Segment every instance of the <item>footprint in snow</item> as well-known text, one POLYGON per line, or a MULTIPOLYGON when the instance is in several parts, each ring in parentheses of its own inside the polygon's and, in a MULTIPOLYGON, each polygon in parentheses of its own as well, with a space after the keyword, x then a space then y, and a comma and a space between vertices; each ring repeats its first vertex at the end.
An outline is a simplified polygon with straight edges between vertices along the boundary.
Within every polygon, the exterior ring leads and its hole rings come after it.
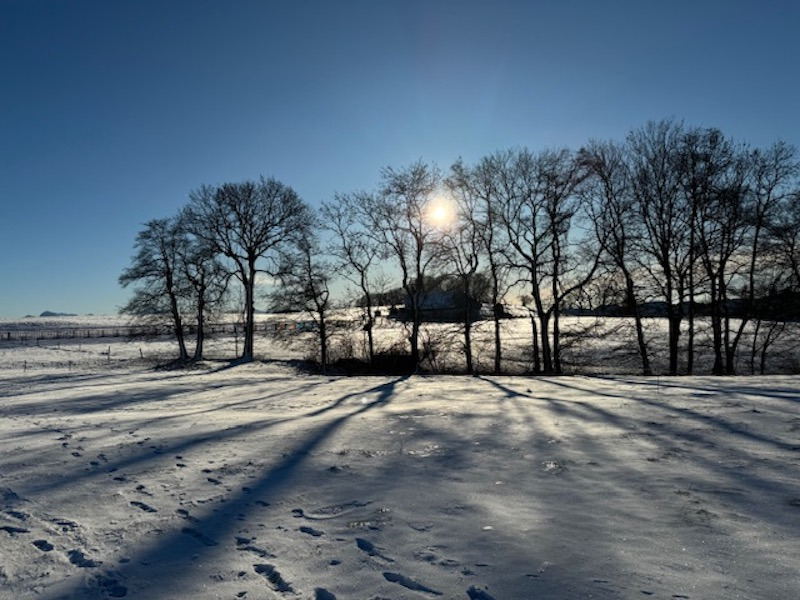
POLYGON ((471 586, 467 591, 467 595, 469 596, 470 600, 495 600, 494 597, 489 594, 485 591, 477 588, 475 586, 471 586))
POLYGON ((183 528, 181 532, 194 538, 207 547, 216 546, 217 542, 196 529, 190 528, 183 528))
POLYGON ((150 506, 142 502, 136 501, 131 501, 130 504, 140 509, 145 512, 152 513, 158 512, 157 509, 150 506))
POLYGON ((36 540, 31 543, 38 549, 43 552, 49 552, 53 550, 54 546, 46 540, 42 539, 40 540, 36 540))
POLYGON ((63 532, 74 531, 79 528, 78 524, 70 520, 66 519, 55 519, 53 522, 61 528, 63 532))
POLYGON ((383 575, 386 580, 393 583, 396 583, 408 589, 441 597, 442 593, 427 587, 403 575, 398 573, 384 572, 383 575))
POLYGON ((183 518, 190 522, 197 522, 198 520, 197 518, 192 516, 189 512, 188 510, 184 509, 180 508, 182 509, 176 509, 176 514, 177 514, 183 518))
POLYGON ((311 527, 305 526, 301 526, 299 529, 300 532, 305 533, 314 537, 319 537, 325 534, 323 532, 315 529, 311 527))
POLYGON ((7 526, 0 526, 0 531, 4 531, 13 537, 18 534, 29 533, 29 529, 19 527, 11 526, 5 525, 7 526))
POLYGON ((372 543, 367 540, 360 538, 356 538, 357 547, 364 552, 373 557, 379 558, 387 562, 394 562, 394 560, 384 554, 383 553, 383 549, 377 547, 372 543))
POLYGON ((249 545, 239 546, 238 545, 237 550, 250 552, 261 558, 276 558, 276 555, 273 554, 262 548, 253 545, 247 544, 249 545))
POLYGON ((67 554, 69 561, 74 565, 83 568, 93 568, 99 566, 101 562, 87 558, 83 552, 76 549, 72 549, 67 554))
POLYGON ((291 585, 283 579, 281 575, 273 565, 269 564, 255 564, 254 567, 255 572, 265 577, 272 588, 276 591, 282 593, 291 593, 294 591, 291 585))
POLYGON ((252 545, 253 539, 254 538, 236 537, 237 550, 250 552, 262 558, 275 558, 276 556, 262 548, 252 545))

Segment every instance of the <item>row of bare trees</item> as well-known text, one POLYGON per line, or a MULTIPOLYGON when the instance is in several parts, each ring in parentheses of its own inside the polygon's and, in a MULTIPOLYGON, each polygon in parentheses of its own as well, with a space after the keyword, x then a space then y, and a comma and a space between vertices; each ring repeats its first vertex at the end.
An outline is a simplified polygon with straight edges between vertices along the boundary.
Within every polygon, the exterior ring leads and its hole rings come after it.
POLYGON ((687 128, 673 120, 650 124, 629 134, 625 144, 591 143, 579 153, 578 160, 587 167, 586 204, 595 235, 615 271, 622 276, 625 302, 636 319, 637 338, 645 374, 650 371, 643 339, 639 306, 646 299, 663 300, 668 324, 669 373, 677 374, 682 331, 686 331, 686 372, 693 373, 695 356, 696 309, 699 304, 707 306, 711 324, 714 374, 734 374, 736 355, 749 322, 782 318, 768 302, 780 290, 798 290, 800 281, 789 269, 795 253, 791 240, 796 233, 786 236, 786 223, 797 222, 797 201, 800 194, 796 149, 780 142, 762 151, 734 142, 715 129, 687 128))
MULTIPOLYGON (((796 149, 781 142, 760 150, 735 142, 716 129, 688 127, 675 120, 663 120, 632 131, 623 142, 591 142, 578 151, 515 149, 491 154, 470 165, 458 160, 446 174, 420 161, 403 170, 385 169, 376 192, 339 195, 321 208, 333 236, 340 272, 348 273, 365 300, 367 331, 371 326, 371 271, 384 260, 394 263, 407 298, 412 358, 419 361, 419 314, 431 273, 447 272, 458 278, 468 299, 477 276, 490 280, 492 303, 496 308, 511 290, 526 289, 531 319, 531 353, 534 373, 562 373, 561 318, 564 308, 613 302, 634 319, 635 342, 644 375, 652 373, 650 349, 643 323, 644 308, 658 306, 667 320, 668 373, 677 375, 681 360, 687 373, 694 372, 698 309, 710 323, 714 374, 732 374, 748 325, 757 333, 751 336, 752 354, 766 349, 788 317, 798 318, 800 282, 797 270, 800 233, 800 186, 796 149), (445 226, 429 214, 444 195, 454 207, 455 220, 445 226)), ((499 310, 494 311, 494 371, 501 372, 503 350, 499 310)), ((467 372, 474 372, 470 317, 464 316, 463 344, 467 372)))
MULTIPOLYGON (((321 366, 328 361, 330 287, 334 278, 347 282, 361 301, 368 362, 375 360, 377 343, 374 337, 376 303, 389 278, 404 290, 410 363, 415 369, 423 359, 422 314, 434 275, 446 274, 458 282, 465 302, 462 334, 466 371, 475 372, 471 319, 477 281, 487 282, 493 311, 493 371, 502 372, 502 304, 512 293, 525 295, 530 316, 532 366, 535 373, 563 372, 561 319, 565 309, 615 304, 632 317, 642 373, 650 374, 652 357, 643 321, 646 307, 660 306, 668 324, 668 373, 694 372, 699 313, 710 322, 715 374, 732 373, 749 325, 752 356, 760 349, 762 357, 785 319, 800 288, 800 174, 795 148, 780 142, 762 150, 735 142, 716 129, 688 127, 673 119, 636 128, 621 142, 591 142, 578 151, 551 149, 535 152, 523 148, 497 152, 470 164, 459 160, 446 171, 421 161, 400 169, 384 168, 374 190, 338 194, 314 212, 292 189, 272 179, 198 188, 177 218, 149 222, 138 236, 133 264, 119 277, 122 284, 138 283, 126 312, 138 315, 172 315, 182 358, 188 357, 181 331, 183 315, 192 314, 201 333, 205 312, 219 307, 232 279, 240 283, 244 301, 245 341, 242 358, 252 359, 256 289, 266 276, 272 286, 271 307, 307 311, 316 320, 321 366)), ((202 356, 202 338, 199 334, 195 356, 202 356)))
POLYGON ((285 277, 289 272, 285 267, 292 263, 311 230, 310 210, 293 189, 274 179, 261 178, 257 181, 201 187, 191 193, 189 202, 174 218, 151 220, 137 236, 132 263, 118 279, 123 286, 136 284, 132 299, 120 311, 145 320, 160 320, 167 316, 173 325, 179 348, 179 360, 188 359, 184 333, 184 315, 191 314, 196 322, 195 360, 203 356, 204 325, 209 315, 226 307, 226 293, 232 278, 239 281, 243 297, 244 342, 241 359, 252 360, 254 352, 256 290, 260 276, 285 277))

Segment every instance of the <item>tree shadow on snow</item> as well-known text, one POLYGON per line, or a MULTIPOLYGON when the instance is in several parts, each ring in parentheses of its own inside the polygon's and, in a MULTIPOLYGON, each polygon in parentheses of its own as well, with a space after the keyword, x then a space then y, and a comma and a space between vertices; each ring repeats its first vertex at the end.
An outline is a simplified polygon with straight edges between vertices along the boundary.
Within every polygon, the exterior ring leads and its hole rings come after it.
MULTIPOLYGON (((275 500, 292 486, 293 479, 311 453, 351 420, 371 411, 385 407, 392 401, 398 384, 408 377, 400 377, 391 381, 342 396, 323 411, 319 410, 293 419, 309 418, 337 408, 346 412, 311 428, 299 442, 256 479, 211 508, 193 513, 187 526, 162 533, 150 544, 132 553, 126 562, 116 565, 113 571, 114 585, 122 586, 121 582, 132 578, 143 585, 136 591, 140 596, 152 599, 169 597, 169 592, 164 590, 164 581, 178 582, 184 577, 190 577, 194 563, 202 563, 206 555, 211 556, 218 550, 217 545, 232 541, 243 517, 256 508, 255 499, 263 506, 275 500), (359 403, 348 407, 348 401, 358 399, 359 403), (369 402, 362 401, 369 396, 369 402)), ((234 431, 214 432, 194 438, 189 437, 177 443, 162 445, 163 453, 180 452, 187 448, 218 441, 224 437, 232 439, 243 431, 241 427, 234 431)), ((103 582, 97 580, 86 584, 76 584, 69 590, 59 589, 59 593, 67 597, 84 597, 98 594, 98 585, 103 586, 103 582)), ((277 421, 256 423, 245 429, 250 433, 256 428, 274 425, 277 421)))

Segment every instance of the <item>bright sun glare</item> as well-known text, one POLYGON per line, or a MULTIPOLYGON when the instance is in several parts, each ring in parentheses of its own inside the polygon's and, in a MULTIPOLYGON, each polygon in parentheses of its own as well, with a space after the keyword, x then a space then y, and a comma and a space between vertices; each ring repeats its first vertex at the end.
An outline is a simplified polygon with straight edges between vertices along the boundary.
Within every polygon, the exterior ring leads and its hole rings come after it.
POLYGON ((441 227, 449 225, 453 217, 451 209, 446 203, 439 201, 432 205, 429 211, 429 219, 434 226, 441 227))

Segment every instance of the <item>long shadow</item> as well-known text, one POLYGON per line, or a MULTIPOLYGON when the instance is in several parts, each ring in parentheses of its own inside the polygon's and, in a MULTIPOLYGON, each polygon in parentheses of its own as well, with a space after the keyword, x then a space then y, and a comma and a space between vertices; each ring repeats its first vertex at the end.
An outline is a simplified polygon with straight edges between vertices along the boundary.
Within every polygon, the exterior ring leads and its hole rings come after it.
MULTIPOLYGON (((570 416, 572 439, 569 444, 574 449, 578 449, 587 459, 613 468, 614 474, 595 482, 597 502, 605 498, 615 499, 609 504, 603 502, 601 512, 610 514, 629 503, 634 514, 644 507, 640 514, 662 519, 653 526, 669 524, 676 537, 686 534, 691 541, 693 528, 707 531, 712 546, 697 549, 701 557, 716 547, 726 546, 713 540, 734 539, 738 534, 738 525, 723 521, 719 526, 714 522, 718 515, 701 508, 706 505, 713 511, 735 515, 735 519, 754 522, 791 537, 798 528, 792 509, 787 507, 797 501, 798 487, 788 474, 793 468, 799 447, 788 446, 770 436, 753 433, 755 444, 740 444, 740 428, 722 418, 714 417, 671 405, 669 401, 626 393, 626 389, 609 389, 604 385, 580 384, 581 380, 556 378, 537 381, 535 391, 540 392, 539 382, 578 394, 573 397, 558 392, 551 398, 537 395, 536 410, 541 414, 556 406, 570 416), (628 451, 618 455, 608 443, 597 444, 595 424, 607 424, 614 428, 605 435, 633 438, 626 444, 628 451), (625 408, 620 411, 597 402, 598 396, 633 404, 642 403, 654 410, 635 413, 630 418, 625 408), (693 430, 694 420, 717 433, 707 433, 693 430), (622 458, 639 447, 643 453, 633 460, 622 458), (773 448, 794 453, 775 456, 773 448), (759 444, 769 453, 763 454, 757 450, 759 444), (662 460, 667 476, 658 464, 662 460)), ((739 542, 756 561, 762 550, 756 540, 739 537, 739 542)), ((511 388, 509 396, 519 397, 519 393, 511 388)))
MULTIPOLYGON (((120 373, 111 370, 100 374, 71 373, 59 374, 37 375, 21 378, 6 378, 0 377, 0 398, 5 397, 21 398, 25 396, 38 395, 76 388, 86 389, 101 388, 111 385, 119 386, 120 373), (24 389, 15 389, 8 384, 15 385, 23 385, 24 389)), ((188 376, 197 374, 182 372, 167 373, 151 371, 124 373, 135 378, 135 383, 143 385, 151 382, 161 384, 166 381, 184 379, 188 376)))
MULTIPOLYGON (((765 388, 761 386, 730 385, 731 381, 741 382, 741 379, 732 378, 721 378, 711 379, 712 383, 706 383, 702 385, 683 383, 673 378, 642 378, 638 379, 616 378, 596 375, 597 379, 622 382, 635 385, 652 386, 659 388, 683 389, 689 391, 702 391, 711 394, 727 395, 731 393, 738 393, 765 397, 794 402, 800 402, 800 393, 797 388, 787 388, 781 387, 765 388), (717 380, 723 385, 714 385, 717 380)), ((765 380, 761 376, 748 376, 759 382, 765 380)))
MULTIPOLYGON (((477 577, 479 582, 506 588, 504 595, 496 598, 587 597, 599 593, 589 574, 599 575, 598 563, 603 562, 602 575, 613 578, 625 571, 613 556, 585 556, 565 570, 563 580, 544 579, 539 574, 531 575, 531 565, 539 565, 559 551, 557 539, 577 533, 590 539, 606 539, 611 536, 607 516, 625 511, 611 502, 600 509, 599 501, 613 497, 615 481, 598 482, 591 494, 567 493, 554 505, 549 502, 554 484, 537 485, 537 479, 551 477, 541 468, 559 449, 552 441, 545 424, 547 416, 560 416, 553 404, 529 391, 523 393, 490 378, 481 378, 481 386, 469 385, 467 397, 493 409, 474 412, 469 404, 446 414, 447 422, 441 427, 427 419, 414 420, 414 432, 407 442, 436 442, 440 453, 420 460, 409 456, 399 457, 360 488, 380 490, 385 496, 395 497, 391 490, 406 487, 420 476, 433 488, 432 497, 438 504, 427 504, 426 489, 420 488, 417 502, 425 506, 425 516, 439 525, 436 543, 441 548, 448 548, 462 564, 475 564, 488 567, 498 555, 508 555, 510 547, 514 547, 512 562, 477 577), (496 533, 489 537, 476 534, 463 544, 459 542, 462 531, 454 531, 451 539, 447 524, 451 510, 481 522, 498 525, 496 533), (486 493, 484 477, 488 465, 497 465, 492 479, 505 479, 509 486, 497 487, 495 494, 486 493), (507 531, 503 519, 510 503, 518 514, 511 529, 507 531), (517 489, 506 501, 502 501, 504 489, 517 489), (524 515, 534 515, 533 522, 526 522, 524 515), (539 459, 531 463, 530 454, 539 459), (465 479, 472 485, 464 487, 465 479)), ((475 591, 466 594, 467 583, 459 590, 452 581, 444 597, 489 598, 475 591)), ((566 471, 561 482, 569 489, 571 472, 566 471)), ((448 395, 458 398, 458 390, 448 385, 448 395)), ((387 532, 379 541, 391 543, 391 534, 387 532)), ((597 452, 586 452, 593 459, 603 460, 597 452)))
MULTIPOLYGON (((203 435, 187 436, 177 439, 168 444, 151 439, 150 444, 141 446, 138 453, 116 460, 111 460, 96 468, 73 472, 58 481, 51 480, 39 485, 19 488, 23 494, 39 494, 54 491, 62 487, 71 487, 83 480, 114 473, 124 474, 125 470, 137 467, 165 456, 181 454, 205 444, 231 440, 279 425, 303 420, 320 415, 336 408, 354 397, 367 395, 375 393, 382 394, 386 384, 381 384, 360 392, 346 395, 325 407, 293 416, 283 418, 261 419, 203 435)), ((322 383, 318 380, 279 393, 222 405, 214 408, 182 413, 172 416, 159 416, 148 419, 135 418, 134 423, 137 430, 146 430, 148 425, 199 414, 209 413, 266 400, 289 394, 300 394, 322 383)), ((47 428, 19 431, 16 435, 20 437, 69 433, 72 427, 66 426, 58 428, 47 428)), ((151 390, 135 396, 147 395, 151 402, 155 391, 151 390)), ((119 430, 112 430, 105 437, 116 438, 119 434, 119 430)), ((402 376, 397 382, 408 379, 402 376)), ((125 403, 122 399, 114 403, 125 403)), ((197 390, 189 389, 186 393, 197 390)))
POLYGON ((515 390, 500 383, 494 379, 487 378, 487 377, 479 374, 476 378, 494 387, 502 392, 507 399, 530 398, 530 396, 526 393, 522 393, 515 390))
MULTIPOLYGON (((184 374, 178 375, 156 376, 142 380, 138 378, 132 382, 138 391, 120 391, 118 381, 114 385, 115 389, 103 391, 99 390, 89 394, 82 394, 80 398, 69 397, 62 400, 50 401, 48 405, 49 411, 73 416, 118 408, 128 409, 138 404, 162 403, 175 396, 231 387, 244 388, 257 385, 247 378, 228 379, 221 383, 198 382, 194 374, 184 374), (173 382, 173 386, 166 386, 164 382, 173 382), (156 387, 148 386, 152 382, 156 387)), ((0 408, 0 414, 7 416, 30 416, 30 412, 41 408, 41 401, 19 402, 0 408)), ((277 383, 281 382, 296 381, 297 378, 288 376, 270 376, 269 381, 277 383)), ((86 387, 78 380, 74 385, 60 387, 59 391, 86 387)), ((41 389, 28 395, 48 393, 53 394, 54 390, 41 389)), ((307 387, 312 387, 321 383, 316 381, 307 383, 307 387)), ((20 397, 24 394, 7 394, 11 397, 20 397)), ((258 401, 255 398, 242 403, 258 401)), ((224 404, 220 409, 228 408, 224 404)))
MULTIPOLYGON (((788 444, 733 426, 722 418, 698 413, 689 409, 678 408, 648 398, 628 396, 594 388, 590 389, 560 380, 546 380, 545 383, 589 395, 596 395, 639 403, 675 417, 673 423, 663 422, 641 422, 635 419, 629 420, 627 426, 612 412, 590 403, 581 403, 580 408, 585 411, 582 415, 575 406, 568 408, 576 418, 609 422, 630 433, 641 432, 665 449, 671 448, 676 441, 683 441, 695 448, 690 458, 693 464, 708 473, 720 476, 731 482, 732 489, 745 491, 763 496, 768 492, 788 500, 796 496, 797 491, 785 477, 785 471, 777 465, 771 465, 776 471, 774 478, 768 475, 769 468, 761 459, 735 443, 735 439, 742 438, 793 454, 797 453, 800 447, 788 444), (731 442, 724 437, 720 438, 725 445, 721 446, 703 436, 702 432, 693 432, 680 424, 683 419, 695 420, 724 436, 731 436, 731 442), (734 459, 746 463, 758 463, 758 468, 744 469, 731 464, 734 459)), ((785 525, 765 501, 753 506, 747 495, 737 493, 728 498, 733 502, 737 502, 745 513, 758 512, 761 519, 774 522, 781 526, 785 525)), ((689 482, 702 480, 686 474, 689 482)))
MULTIPOLYGON (((115 576, 125 579, 134 577, 139 581, 148 581, 139 593, 150 599, 165 598, 163 587, 164 578, 175 581, 189 575, 193 561, 202 561, 205 554, 213 553, 219 542, 226 538, 231 539, 241 516, 254 509, 252 503, 253 498, 276 500, 277 495, 290 484, 294 475, 312 451, 350 420, 369 411, 388 405, 392 399, 396 386, 408 377, 402 377, 363 391, 347 394, 333 404, 340 407, 350 399, 370 394, 378 394, 374 400, 329 421, 312 430, 301 443, 263 474, 257 482, 251 483, 222 504, 206 510, 204 514, 193 515, 192 526, 164 533, 150 545, 141 549, 126 562, 115 569, 115 576), (186 553, 187 547, 191 549, 191 557, 182 558, 182 553, 186 553), (165 567, 161 561, 169 558, 171 566, 165 567), (181 557, 175 565, 175 557, 181 557), (175 572, 176 567, 184 572, 175 572)), ((68 591, 68 595, 88 594, 97 589, 94 584, 78 584, 68 591)))
MULTIPOLYGON (((694 420, 701 424, 713 427, 722 432, 739 435, 750 440, 771 445, 778 449, 786 451, 797 451, 798 445, 790 444, 761 435, 736 426, 721 417, 704 414, 692 409, 671 406, 667 403, 655 401, 649 398, 626 396, 601 390, 597 388, 590 389, 560 380, 542 380, 549 384, 584 393, 619 399, 631 400, 640 403, 668 412, 680 417, 694 420)), ((690 390, 697 389, 685 386, 680 387, 690 390)), ((751 393, 747 391, 743 393, 751 393)))

